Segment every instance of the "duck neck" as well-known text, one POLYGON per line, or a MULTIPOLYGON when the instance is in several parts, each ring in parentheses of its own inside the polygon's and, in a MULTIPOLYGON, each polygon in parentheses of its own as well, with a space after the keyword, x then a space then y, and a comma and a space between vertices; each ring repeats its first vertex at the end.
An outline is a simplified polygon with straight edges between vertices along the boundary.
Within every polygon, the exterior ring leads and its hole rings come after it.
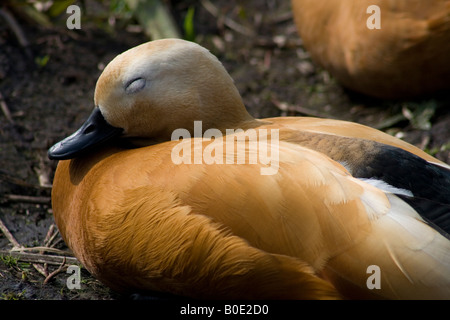
POLYGON ((157 133, 154 137, 126 137, 126 144, 130 147, 142 147, 164 142, 179 138, 178 133, 184 137, 203 137, 206 130, 211 129, 218 129, 223 135, 227 135, 227 130, 235 130, 240 129, 245 130, 258 127, 264 124, 264 122, 253 118, 242 105, 241 110, 234 110, 234 112, 228 112, 220 114, 217 114, 217 109, 214 117, 203 117, 204 120, 186 119, 184 123, 175 127, 166 127, 161 131, 157 133))

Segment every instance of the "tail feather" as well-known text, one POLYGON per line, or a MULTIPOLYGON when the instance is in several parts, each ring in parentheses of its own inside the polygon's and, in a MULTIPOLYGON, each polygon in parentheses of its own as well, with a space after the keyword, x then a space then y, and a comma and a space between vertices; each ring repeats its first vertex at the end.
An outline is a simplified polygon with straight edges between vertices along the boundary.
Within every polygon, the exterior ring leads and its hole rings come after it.
POLYGON ((450 240, 450 205, 448 204, 419 197, 410 197, 402 195, 398 195, 399 197, 415 209, 424 219, 430 226, 436 230, 445 237, 450 240))
MULTIPOLYGON (((391 204, 391 210, 385 215, 380 216, 374 220, 371 232, 368 237, 345 252, 330 260, 327 267, 338 276, 352 282, 362 288, 367 289, 367 279, 371 275, 367 273, 367 268, 372 265, 378 266, 380 271, 380 289, 371 289, 373 293, 385 298, 400 299, 450 299, 450 241, 430 227, 415 211, 411 206, 393 194, 387 194, 391 204)), ((339 285, 335 283, 336 287, 340 290, 339 285)))

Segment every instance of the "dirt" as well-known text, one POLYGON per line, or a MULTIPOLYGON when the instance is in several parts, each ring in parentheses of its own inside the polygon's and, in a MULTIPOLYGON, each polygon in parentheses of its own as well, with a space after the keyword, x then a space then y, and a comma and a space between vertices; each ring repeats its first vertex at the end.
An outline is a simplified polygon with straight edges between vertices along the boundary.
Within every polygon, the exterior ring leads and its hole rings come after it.
MULTIPOLYGON (((4 114, 0 112, 0 218, 18 242, 25 247, 41 246, 53 221, 50 200, 51 188, 45 185, 51 183, 57 162, 48 160, 46 154, 49 147, 75 130, 92 111, 95 82, 103 67, 117 54, 129 48, 149 40, 142 32, 132 32, 120 27, 113 32, 93 22, 83 22, 81 30, 68 30, 63 23, 57 23, 53 27, 43 28, 21 17, 15 16, 30 43, 28 49, 23 48, 9 26, 0 17, 0 92, 12 116, 13 122, 8 121, 4 114), (39 197, 41 203, 27 202, 23 199, 12 199, 11 195, 39 197)), ((313 62, 303 47, 292 19, 289 2, 280 0, 252 1, 225 0, 213 2, 221 10, 219 15, 210 14, 198 1, 171 1, 171 11, 180 27, 190 5, 195 7, 195 41, 211 50, 223 63, 234 79, 250 113, 257 118, 286 115, 293 116, 319 116, 354 121, 382 129, 433 153, 439 159, 450 163, 450 94, 441 94, 412 101, 382 101, 351 92, 341 87, 328 73, 313 62), (416 124, 420 117, 414 116, 431 105, 434 113, 429 120, 429 128, 416 124), (224 18, 230 19, 246 30, 234 30, 224 18)), ((69 290, 65 284, 69 274, 61 272, 44 284, 45 278, 29 263, 8 260, 6 254, 0 261, 0 299, 118 299, 122 298, 93 278, 83 268, 81 289, 69 290)), ((9 240, 0 232, 0 250, 10 250, 12 246, 9 240)), ((61 240, 55 248, 69 250, 61 240)), ((48 267, 50 272, 57 269, 58 265, 48 267)))

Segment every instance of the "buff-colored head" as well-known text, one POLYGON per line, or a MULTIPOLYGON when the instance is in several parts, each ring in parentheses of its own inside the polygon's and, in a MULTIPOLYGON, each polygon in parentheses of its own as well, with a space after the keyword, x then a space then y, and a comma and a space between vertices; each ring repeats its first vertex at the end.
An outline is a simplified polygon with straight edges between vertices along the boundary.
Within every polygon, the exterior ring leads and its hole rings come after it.
POLYGON ((203 120, 203 128, 215 128, 222 129, 250 118, 246 111, 239 94, 231 78, 217 58, 206 49, 194 43, 177 39, 165 39, 145 43, 129 50, 119 55, 108 64, 99 78, 95 89, 95 103, 108 123, 112 126, 122 128, 126 136, 149 138, 154 138, 160 140, 167 140, 175 129, 184 128, 191 130, 196 120, 203 120))
POLYGON ((202 131, 212 128, 222 130, 240 128, 243 123, 251 123, 255 121, 247 112, 232 79, 217 58, 204 48, 194 43, 178 39, 165 39, 145 43, 120 54, 108 64, 99 78, 95 90, 95 107, 93 113, 75 133, 51 147, 48 153, 49 158, 58 160, 74 158, 113 138, 120 137, 132 138, 137 146, 170 140, 173 132, 178 129, 187 129, 194 137, 194 121, 202 121, 202 131))

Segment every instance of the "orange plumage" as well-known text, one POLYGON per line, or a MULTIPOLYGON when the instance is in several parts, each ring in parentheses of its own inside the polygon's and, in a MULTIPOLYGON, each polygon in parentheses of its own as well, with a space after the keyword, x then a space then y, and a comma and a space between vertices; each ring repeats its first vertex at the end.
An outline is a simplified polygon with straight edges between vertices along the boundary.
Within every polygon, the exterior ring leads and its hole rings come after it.
POLYGON ((340 81, 344 86, 362 93, 381 98, 406 98, 419 96, 450 88, 450 15, 450 0, 360 0, 349 1, 331 0, 292 0, 293 13, 300 37, 312 58, 340 81), (379 13, 380 29, 371 29, 367 27, 367 20, 371 21, 374 11, 366 10, 373 5, 379 6, 379 13))
POLYGON ((111 288, 123 293, 158 291, 197 298, 308 299, 361 298, 448 298, 450 290, 450 241, 446 230, 446 212, 439 219, 421 212, 414 201, 415 184, 403 183, 403 171, 392 166, 403 164, 407 170, 434 170, 436 194, 446 195, 448 184, 449 167, 415 147, 374 129, 343 121, 309 118, 286 118, 254 119, 248 115, 232 80, 215 57, 198 45, 180 40, 166 39, 147 43, 125 52, 110 63, 98 80, 93 114, 78 132, 49 149, 49 157, 60 160, 54 179, 52 197, 55 220, 65 241, 88 270, 111 288), (179 141, 171 138, 170 131, 181 127, 192 136, 195 129, 190 121, 202 120, 204 135, 209 128, 225 134, 227 129, 243 129, 212 140, 199 137, 179 141), (381 289, 367 288, 367 267, 377 265, 381 270, 381 289), (173 151, 180 147, 191 147, 192 153, 186 157, 191 163, 174 163, 173 151), (402 162, 386 165, 386 182, 380 174, 378 155, 391 157, 402 162), (195 163, 196 152, 212 155, 212 146, 217 153, 213 163, 195 163), (247 141, 251 130, 268 133, 267 137, 258 136, 257 143, 247 141), (269 161, 261 161, 261 143, 265 143, 272 157, 269 161), (231 137, 233 151, 228 151, 226 140, 231 137), (261 168, 276 169, 270 174, 262 174, 261 168), (255 155, 260 156, 255 163, 249 161, 255 155))

